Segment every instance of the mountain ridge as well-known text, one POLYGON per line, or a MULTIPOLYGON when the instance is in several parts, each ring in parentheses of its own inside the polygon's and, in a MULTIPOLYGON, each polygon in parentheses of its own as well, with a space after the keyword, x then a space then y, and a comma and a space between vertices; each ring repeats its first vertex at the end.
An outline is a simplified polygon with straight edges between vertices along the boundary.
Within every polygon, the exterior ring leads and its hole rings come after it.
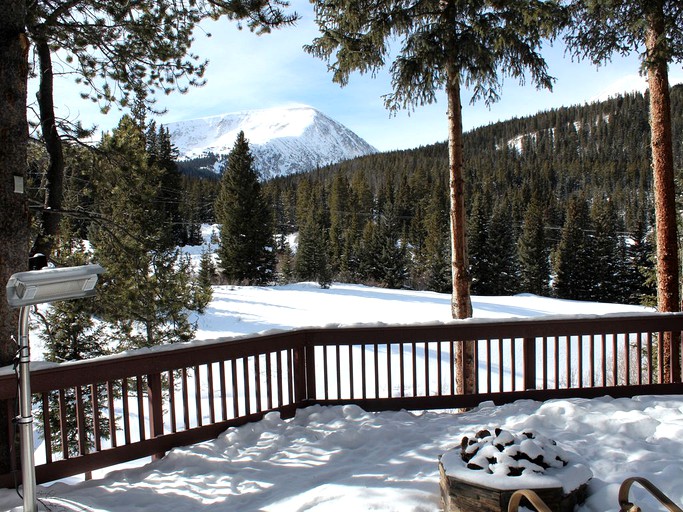
POLYGON ((243 131, 253 154, 256 168, 264 179, 308 171, 345 160, 378 152, 375 148, 345 126, 308 105, 290 105, 281 107, 234 112, 166 124, 172 143, 177 147, 181 160, 204 159, 208 158, 214 172, 220 172, 224 162, 233 146, 239 132, 243 131))

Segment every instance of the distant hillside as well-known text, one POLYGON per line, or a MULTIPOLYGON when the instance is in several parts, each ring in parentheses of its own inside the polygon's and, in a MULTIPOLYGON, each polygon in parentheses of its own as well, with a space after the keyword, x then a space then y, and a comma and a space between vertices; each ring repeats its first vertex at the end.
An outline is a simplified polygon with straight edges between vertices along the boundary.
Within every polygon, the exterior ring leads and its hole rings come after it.
MULTIPOLYGON (((654 228, 648 99, 644 94, 634 93, 595 103, 561 108, 476 128, 464 135, 465 195, 469 260, 473 294, 498 295, 525 292, 571 299, 639 303, 653 297, 651 234, 654 228)), ((418 148, 363 156, 314 171, 269 180, 265 188, 276 208, 278 233, 299 233, 299 245, 320 243, 331 262, 333 279, 387 286, 444 291, 450 290, 448 153, 446 142, 418 148)), ((672 88, 672 108, 676 170, 683 172, 683 85, 672 88)))
POLYGON ((192 173, 199 170, 220 172, 223 161, 232 148, 238 133, 244 131, 255 159, 255 165, 264 179, 312 170, 330 164, 368 154, 376 153, 376 149, 347 128, 308 105, 238 112, 167 124, 173 144, 179 149, 182 170, 192 173))
MULTIPOLYGON (((464 135, 466 181, 468 206, 480 194, 495 202, 510 200, 522 205, 535 193, 557 201, 561 221, 563 202, 573 195, 580 194, 587 196, 605 195, 618 205, 628 229, 650 217, 650 209, 647 203, 651 188, 648 106, 647 97, 638 92, 595 103, 560 108, 473 129, 464 135)), ((316 177, 329 185, 337 173, 366 182, 375 195, 383 189, 397 191, 404 180, 412 182, 428 178, 448 182, 448 147, 444 142, 413 149, 374 154, 328 166, 315 173, 316 177)), ((676 168, 683 171, 683 85, 672 88, 672 109, 676 168)), ((520 221, 524 209, 521 205, 515 215, 520 221)), ((311 179, 304 176, 292 176, 291 180, 311 179)))

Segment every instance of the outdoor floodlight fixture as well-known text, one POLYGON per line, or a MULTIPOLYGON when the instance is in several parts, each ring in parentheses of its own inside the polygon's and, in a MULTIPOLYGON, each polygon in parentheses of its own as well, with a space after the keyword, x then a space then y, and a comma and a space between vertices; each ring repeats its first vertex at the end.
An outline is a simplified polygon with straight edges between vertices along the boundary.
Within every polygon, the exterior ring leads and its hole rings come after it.
POLYGON ((64 268, 47 268, 16 273, 11 276, 6 286, 7 300, 10 306, 20 308, 18 333, 19 355, 19 404, 20 414, 16 421, 20 427, 20 438, 24 512, 35 512, 37 508, 33 434, 33 418, 31 406, 30 373, 29 363, 30 359, 29 339, 29 306, 37 304, 88 297, 94 295, 99 274, 104 273, 104 268, 96 264, 64 268))
POLYGON ((87 297, 95 294, 95 286, 99 276, 104 270, 100 265, 94 264, 65 268, 47 268, 40 270, 28 271, 16 273, 11 276, 6 287, 7 299, 10 306, 19 307, 43 303, 87 297))

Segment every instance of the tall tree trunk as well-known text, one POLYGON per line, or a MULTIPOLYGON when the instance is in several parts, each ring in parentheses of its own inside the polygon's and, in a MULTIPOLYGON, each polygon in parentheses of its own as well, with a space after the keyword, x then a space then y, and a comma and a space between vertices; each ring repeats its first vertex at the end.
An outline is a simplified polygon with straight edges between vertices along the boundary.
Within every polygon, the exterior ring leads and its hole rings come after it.
MULTIPOLYGON (((661 2, 647 16, 648 29, 646 36, 647 66, 650 103, 650 122, 656 229, 657 283, 657 298, 658 310, 662 312, 674 312, 680 310, 679 293, 679 267, 673 155, 670 95, 668 77, 668 63, 665 50, 665 28, 661 2)), ((676 338, 663 340, 664 344, 664 382, 681 382, 680 339, 676 338)))
MULTIPOLYGON (((464 193, 462 123, 462 112, 460 100, 460 74, 454 65, 450 65, 447 70, 448 78, 446 89, 448 101, 449 156, 450 178, 450 215, 452 274, 453 288, 451 304, 452 316, 457 319, 472 317, 472 307, 470 295, 470 281, 467 252, 464 193)), ((475 392, 475 341, 464 341, 456 345, 455 364, 458 369, 456 376, 457 391, 461 394, 469 394, 475 392)))
POLYGON ((49 257, 56 239, 59 233, 60 213, 62 205, 63 191, 64 163, 62 142, 57 130, 54 108, 54 100, 53 96, 54 78, 50 48, 47 41, 39 40, 36 45, 39 58, 40 72, 40 83, 37 95, 38 100, 42 133, 49 159, 49 164, 46 174, 46 188, 42 225, 31 253, 41 253, 49 257))
MULTIPOLYGON (((16 0, 5 3, 0 20, 0 285, 4 288, 10 276, 16 272, 26 270, 28 265, 29 231, 29 218, 27 197, 23 190, 27 173, 27 152, 28 130, 26 111, 28 56, 29 44, 24 32, 26 20, 26 0, 16 0)), ((11 310, 4 297, 0 301, 0 367, 12 363, 17 347, 13 339, 17 335, 18 321, 18 310, 11 310)), ((6 403, 0 401, 0 472, 4 473, 10 469, 10 454, 8 440, 8 408, 6 403)))
POLYGON ((452 266, 453 290, 451 305, 453 318, 460 319, 472 317, 472 306, 470 296, 470 279, 468 266, 466 234, 465 229, 466 223, 465 216, 463 162, 462 117, 460 98, 460 76, 455 66, 450 66, 448 72, 448 83, 446 90, 448 101, 448 128, 449 134, 448 147, 449 151, 450 201, 451 250, 452 266))

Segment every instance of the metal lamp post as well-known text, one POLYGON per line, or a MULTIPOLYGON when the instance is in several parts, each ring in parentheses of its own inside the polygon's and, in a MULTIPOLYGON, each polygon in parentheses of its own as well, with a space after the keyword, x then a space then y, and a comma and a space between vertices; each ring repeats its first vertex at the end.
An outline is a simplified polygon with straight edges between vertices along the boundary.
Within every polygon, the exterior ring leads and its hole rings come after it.
POLYGON ((33 432, 33 421, 30 383, 29 314, 29 306, 37 304, 88 297, 94 295, 98 276, 105 270, 99 264, 63 268, 49 268, 16 273, 11 276, 6 286, 7 301, 11 307, 20 307, 18 328, 19 356, 20 416, 16 419, 20 427, 20 437, 24 512, 33 512, 37 511, 33 432))

